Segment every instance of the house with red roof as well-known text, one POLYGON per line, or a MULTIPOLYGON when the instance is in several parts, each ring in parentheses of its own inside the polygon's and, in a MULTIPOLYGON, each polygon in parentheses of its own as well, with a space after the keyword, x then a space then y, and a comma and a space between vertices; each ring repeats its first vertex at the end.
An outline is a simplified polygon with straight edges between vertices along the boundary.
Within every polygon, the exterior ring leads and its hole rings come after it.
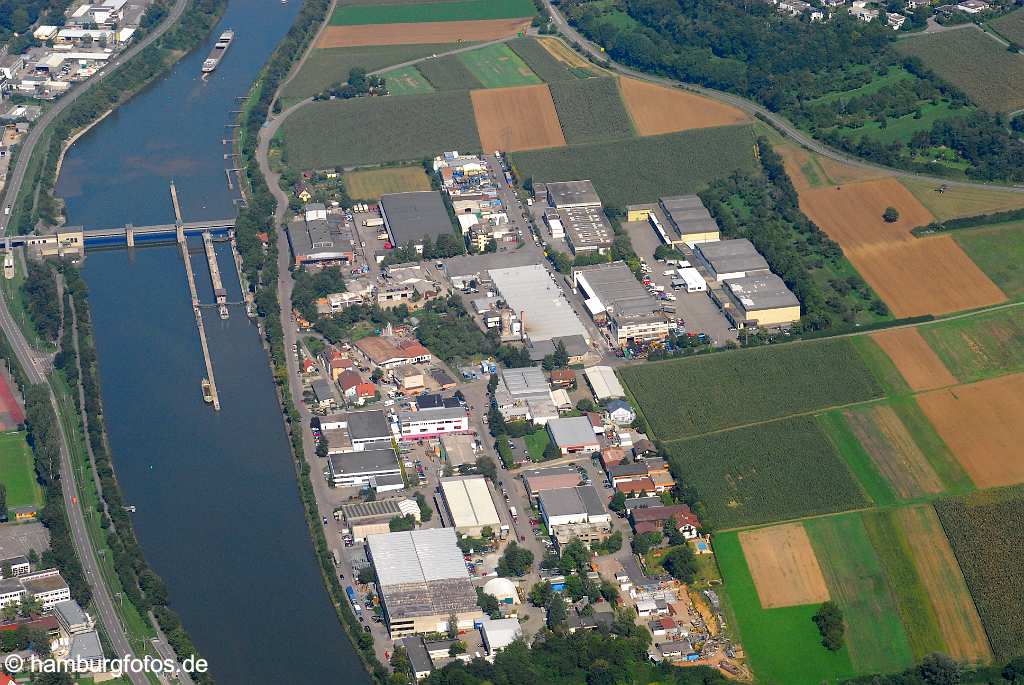
POLYGON ((630 518, 637 534, 663 530, 666 522, 671 521, 673 526, 687 539, 697 538, 701 523, 699 519, 685 503, 667 506, 636 508, 630 511, 630 518))

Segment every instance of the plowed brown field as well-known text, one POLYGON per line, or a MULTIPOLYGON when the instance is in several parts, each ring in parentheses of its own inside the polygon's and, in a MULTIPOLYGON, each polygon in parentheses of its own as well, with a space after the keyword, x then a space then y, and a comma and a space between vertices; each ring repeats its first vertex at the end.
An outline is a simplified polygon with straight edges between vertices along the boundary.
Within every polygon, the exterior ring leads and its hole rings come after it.
POLYGON ((705 97, 635 79, 620 77, 619 82, 621 91, 628 110, 640 135, 655 135, 692 129, 745 123, 751 119, 741 110, 705 97))
POLYGON ((547 84, 471 91, 471 98, 483 150, 515 151, 564 146, 565 141, 560 124, 547 84))
POLYGON ((912 553, 913 562, 935 612, 940 631, 950 656, 961 662, 973 663, 989 661, 992 655, 985 632, 959 566, 935 512, 930 505, 898 509, 896 515, 912 553))
POLYGON ((763 608, 774 608, 819 603, 829 599, 830 595, 807 532, 801 523, 791 523, 756 530, 740 532, 738 537, 742 547, 763 608))
POLYGON ((976 485, 980 488, 1005 486, 1024 482, 1024 456, 1020 447, 1024 442, 1024 374, 1014 374, 966 385, 928 392, 917 396, 916 400, 927 417, 976 485))
POLYGON ((898 317, 948 313, 1006 301, 1005 295, 970 259, 949 235, 917 239, 909 232, 913 227, 929 223, 933 217, 906 188, 894 179, 881 179, 841 186, 799 190, 801 209, 823 230, 844 249, 847 256, 860 273, 898 317), (881 215, 889 205, 900 211, 900 220, 885 224, 881 215))
POLYGON ((912 390, 919 391, 954 385, 958 382, 929 345, 920 334, 917 328, 907 327, 878 332, 871 336, 891 359, 912 390))
POLYGON ((462 41, 487 41, 514 35, 527 27, 530 23, 521 19, 501 19, 464 21, 327 26, 322 32, 317 42, 317 48, 327 48, 376 45, 450 43, 462 41))

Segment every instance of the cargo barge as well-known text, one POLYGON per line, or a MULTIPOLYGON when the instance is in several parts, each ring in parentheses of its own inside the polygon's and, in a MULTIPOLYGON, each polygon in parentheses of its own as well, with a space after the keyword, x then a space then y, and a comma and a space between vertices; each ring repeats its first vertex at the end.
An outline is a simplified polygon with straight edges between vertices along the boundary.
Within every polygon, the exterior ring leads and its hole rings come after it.
POLYGON ((214 71, 217 67, 234 38, 234 32, 231 30, 226 30, 218 38, 212 51, 202 65, 202 70, 203 74, 208 74, 214 71))

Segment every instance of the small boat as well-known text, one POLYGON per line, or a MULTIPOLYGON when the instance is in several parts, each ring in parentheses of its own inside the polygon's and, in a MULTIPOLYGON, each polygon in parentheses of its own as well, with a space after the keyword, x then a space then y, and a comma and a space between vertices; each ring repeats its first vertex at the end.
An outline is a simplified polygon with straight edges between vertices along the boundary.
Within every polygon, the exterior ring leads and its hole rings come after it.
POLYGON ((4 275, 5 279, 10 280, 16 276, 14 257, 13 252, 8 250, 4 255, 4 275))
POLYGON ((207 378, 203 378, 201 382, 203 396, 204 402, 209 403, 213 403, 213 397, 212 393, 211 384, 207 378))

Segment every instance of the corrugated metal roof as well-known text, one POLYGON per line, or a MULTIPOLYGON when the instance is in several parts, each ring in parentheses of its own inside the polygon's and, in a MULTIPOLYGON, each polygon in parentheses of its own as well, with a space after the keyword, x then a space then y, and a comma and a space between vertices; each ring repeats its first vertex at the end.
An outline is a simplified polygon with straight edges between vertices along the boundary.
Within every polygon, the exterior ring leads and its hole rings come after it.
POLYGON ((443 478, 440 482, 445 502, 456 528, 500 525, 500 520, 483 475, 463 478, 443 478))
POLYGON ((460 550, 457 546, 455 530, 450 528, 437 528, 366 536, 375 569, 381 586, 388 586, 448 579, 468 579, 469 575, 460 550))

